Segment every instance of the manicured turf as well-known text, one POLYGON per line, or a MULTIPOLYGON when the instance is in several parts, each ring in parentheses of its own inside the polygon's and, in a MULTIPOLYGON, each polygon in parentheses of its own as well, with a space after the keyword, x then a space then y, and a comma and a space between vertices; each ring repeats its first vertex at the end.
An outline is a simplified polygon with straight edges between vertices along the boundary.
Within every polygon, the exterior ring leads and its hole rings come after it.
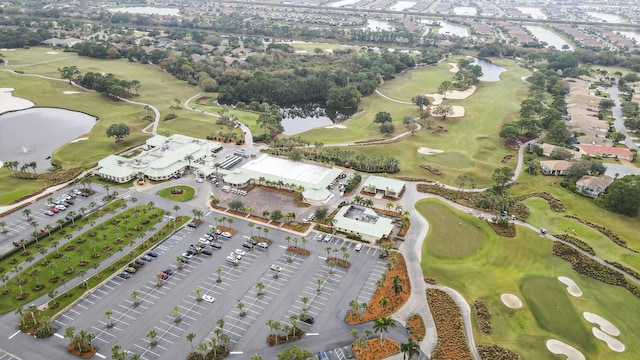
MULTIPOLYGON (((567 210, 565 214, 570 214, 604 226, 619 236, 635 249, 640 250, 640 228, 638 222, 639 216, 633 218, 613 213, 598 207, 592 199, 578 195, 565 188, 558 185, 562 179, 557 177, 548 177, 540 175, 533 176, 524 172, 518 179, 517 185, 512 188, 514 196, 539 191, 548 192, 561 200, 567 210)), ((570 219, 564 217, 565 213, 558 213, 551 211, 544 200, 537 198, 530 198, 523 202, 530 208, 532 215, 526 220, 535 226, 546 229, 551 233, 564 233, 566 229, 569 235, 574 235, 592 246, 598 255, 605 259, 619 262, 640 272, 640 261, 636 254, 617 245, 596 230, 570 219)))
POLYGON ((429 234, 429 241, 427 245, 427 250, 435 256, 445 258, 460 258, 469 256, 474 254, 483 246, 483 239, 486 235, 477 226, 473 216, 452 211, 452 209, 442 204, 432 204, 429 209, 431 219, 440 219, 430 223, 429 234))
POLYGON ((163 189, 158 192, 158 196, 176 201, 185 201, 189 200, 193 197, 195 193, 195 189, 193 187, 182 185, 173 186, 163 189), (170 193, 175 189, 182 190, 182 193, 175 195, 170 193))
POLYGON ((530 276, 521 280, 521 290, 527 305, 530 309, 539 325, 545 329, 558 336, 560 340, 566 342, 579 349, 592 349, 595 347, 590 338, 592 337, 590 331, 585 325, 581 315, 576 310, 566 290, 566 287, 555 278, 539 276, 530 276))
MULTIPOLYGON (((558 276, 567 276, 573 279, 584 293, 581 298, 567 297, 579 315, 586 310, 601 315, 617 326, 621 331, 620 339, 628 349, 622 354, 614 353, 602 342, 589 335, 579 344, 573 344, 589 359, 611 358, 622 359, 635 359, 640 349, 640 339, 635 334, 640 333, 640 325, 631 315, 640 312, 640 300, 625 289, 605 284, 574 272, 567 262, 551 254, 552 242, 527 229, 518 226, 516 238, 498 237, 486 224, 474 217, 470 216, 468 226, 477 224, 485 235, 482 246, 475 254, 464 258, 444 258, 435 256, 428 248, 431 238, 438 235, 431 230, 422 251, 422 267, 425 277, 433 277, 441 284, 452 287, 461 293, 469 303, 478 298, 485 302, 492 313, 493 335, 480 333, 474 321, 474 334, 476 343, 496 343, 519 352, 523 359, 561 359, 548 352, 545 345, 546 339, 562 337, 539 325, 529 305, 529 296, 521 291, 521 284, 530 277, 539 277, 554 279, 558 276), (521 298, 525 306, 517 310, 506 308, 500 300, 501 293, 512 293, 521 298)), ((442 220, 434 212, 438 206, 444 206, 438 200, 427 199, 416 202, 416 208, 428 221, 431 227, 442 220)), ((466 214, 458 213, 459 218, 464 219, 466 214)))

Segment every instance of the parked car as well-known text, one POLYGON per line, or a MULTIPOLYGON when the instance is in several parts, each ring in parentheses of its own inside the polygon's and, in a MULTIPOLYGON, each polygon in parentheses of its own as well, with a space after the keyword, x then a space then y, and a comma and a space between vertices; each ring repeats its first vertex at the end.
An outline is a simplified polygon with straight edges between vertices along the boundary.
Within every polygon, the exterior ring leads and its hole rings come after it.
POLYGON ((193 254, 191 250, 188 251, 184 253, 182 253, 182 257, 187 259, 189 260, 193 258, 193 254))
POLYGON ((267 249, 269 247, 268 243, 264 242, 259 242, 258 241, 257 246, 262 248, 264 249, 267 249))
POLYGON ((202 295, 202 300, 206 302, 213 303, 214 303, 215 299, 213 296, 207 295, 202 295))
POLYGON ((66 206, 62 205, 56 205, 55 208, 62 211, 66 210, 66 206))
POLYGON ((194 223, 195 222, 191 222, 187 224, 187 226, 194 229, 197 228, 198 224, 194 223))
POLYGON ((220 249, 222 247, 222 243, 218 241, 214 241, 210 243, 210 247, 211 246, 215 248, 220 249))
POLYGON ((131 278, 131 274, 130 274, 126 272, 122 272, 117 275, 117 276, 124 279, 127 279, 131 278))
POLYGON ((363 244, 360 243, 356 245, 355 250, 356 251, 361 251, 363 247, 363 244))
POLYGON ((49 210, 45 211, 44 214, 48 216, 52 216, 56 214, 53 211, 49 210))
POLYGON ((255 246, 256 245, 258 244, 258 241, 254 240, 256 239, 250 238, 246 241, 248 242, 255 246))
POLYGON ((244 247, 249 249, 253 249, 254 247, 254 245, 247 241, 246 241, 241 245, 244 247))
POLYGON ((303 317, 302 321, 306 323, 311 325, 314 324, 315 320, 313 316, 307 315, 304 317, 303 317))
POLYGON ((55 207, 53 207, 49 210, 54 213, 59 213, 60 210, 55 207))
POLYGON ((225 260, 226 260, 226 262, 230 263, 236 265, 234 264, 238 264, 238 259, 234 256, 230 256, 232 255, 228 256, 227 256, 225 260))
POLYGON ((127 267, 124 271, 128 273, 135 273, 137 270, 133 267, 127 267))
POLYGON ((326 234, 324 237, 324 242, 330 242, 332 238, 332 235, 330 234, 326 234))
POLYGON ((166 280, 170 277, 169 276, 167 273, 161 272, 158 274, 162 280, 166 280))
POLYGON ((176 272, 170 268, 166 268, 162 270, 162 272, 170 276, 174 274, 176 272))
POLYGON ((44 205, 49 208, 50 208, 55 206, 56 205, 50 202, 48 202, 44 205))
POLYGON ((146 262, 141 259, 137 259, 133 262, 136 262, 134 263, 142 266, 146 264, 146 262))
POLYGON ((321 351, 320 350, 319 355, 320 360, 330 360, 328 356, 325 351, 321 351))
POLYGON ((201 238, 197 241, 201 244, 206 245, 204 246, 209 245, 210 241, 204 238, 201 238))
POLYGON ((276 264, 272 264, 274 265, 271 265, 270 269, 277 272, 280 272, 282 268, 280 268, 282 267, 276 264))
POLYGON ((151 257, 156 258, 159 256, 157 253, 153 252, 148 252, 147 255, 151 257))
POLYGON ((231 238, 232 236, 233 235, 229 232, 222 232, 220 235, 227 238, 231 238))
POLYGON ((246 252, 240 249, 236 249, 235 252, 237 254, 241 256, 245 256, 246 254, 246 252))
POLYGON ((206 255, 213 255, 213 251, 211 249, 207 248, 206 248, 201 251, 201 252, 206 255))
POLYGON ((242 255, 236 254, 235 252, 231 252, 229 256, 234 257, 238 260, 241 260, 242 259, 242 255))
POLYGON ((144 255, 139 259, 143 259, 141 260, 148 262, 150 262, 154 259, 150 256, 148 255, 144 255))

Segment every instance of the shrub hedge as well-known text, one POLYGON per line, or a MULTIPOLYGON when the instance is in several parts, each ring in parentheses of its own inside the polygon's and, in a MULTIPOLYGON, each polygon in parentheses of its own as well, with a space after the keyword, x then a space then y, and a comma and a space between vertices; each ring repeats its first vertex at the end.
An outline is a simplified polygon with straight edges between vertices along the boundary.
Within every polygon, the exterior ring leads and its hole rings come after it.
POLYGON ((478 325, 481 331, 486 334, 491 334, 493 330, 491 322, 491 314, 488 308, 484 302, 479 299, 477 299, 473 302, 473 306, 476 311, 478 321, 478 325))

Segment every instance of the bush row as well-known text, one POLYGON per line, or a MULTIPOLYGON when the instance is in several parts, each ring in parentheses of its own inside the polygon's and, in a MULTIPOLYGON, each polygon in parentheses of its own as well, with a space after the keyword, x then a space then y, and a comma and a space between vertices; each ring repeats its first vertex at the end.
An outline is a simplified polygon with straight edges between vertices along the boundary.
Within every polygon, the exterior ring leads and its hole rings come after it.
POLYGON ((616 244, 624 248, 637 253, 639 251, 630 247, 626 242, 626 241, 622 239, 617 235, 605 227, 580 218, 576 216, 570 215, 564 215, 568 218, 573 219, 594 229, 595 229, 604 235, 616 244))
POLYGON ((632 269, 617 262, 613 261, 605 260, 607 263, 623 271, 640 280, 640 273, 632 269))
POLYGON ((531 197, 538 197, 543 199, 547 201, 551 209, 556 212, 565 212, 566 210, 561 200, 555 197, 548 192, 544 192, 538 191, 515 198, 516 201, 522 201, 531 197))
POLYGON ((479 299, 477 299, 473 302, 473 306, 476 311, 476 313, 480 330, 481 331, 486 334, 491 334, 493 330, 491 320, 491 314, 488 308, 484 302, 479 299))
POLYGON ((430 288, 426 290, 429 307, 433 316, 438 336, 438 341, 436 347, 432 353, 430 358, 434 360, 449 359, 464 360, 473 358, 467 344, 466 336, 464 331, 463 322, 460 310, 453 299, 446 292, 436 289, 430 288))
POLYGON ((571 263, 572 269, 579 273, 593 278, 608 284, 624 287, 638 297, 640 297, 640 288, 633 284, 629 283, 623 274, 603 265, 580 253, 573 248, 565 244, 558 242, 554 242, 553 247, 553 254, 571 263))
POLYGON ((507 219, 507 222, 503 224, 487 221, 487 224, 500 236, 512 238, 516 236, 516 228, 514 224, 513 223, 509 223, 507 219))
POLYGON ((555 234, 554 236, 564 241, 572 244, 584 251, 590 254, 595 256, 596 254, 592 247, 585 242, 575 237, 571 236, 567 234, 555 234))
POLYGON ((500 346, 495 344, 481 344, 477 346, 480 357, 483 360, 519 360, 520 358, 519 354, 514 351, 500 346))

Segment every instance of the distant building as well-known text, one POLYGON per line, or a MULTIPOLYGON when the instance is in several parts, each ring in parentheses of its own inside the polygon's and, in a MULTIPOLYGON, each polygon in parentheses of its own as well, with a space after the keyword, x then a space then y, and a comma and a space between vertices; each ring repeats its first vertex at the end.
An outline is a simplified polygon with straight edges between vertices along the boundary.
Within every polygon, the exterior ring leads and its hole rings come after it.
POLYGON ((549 175, 562 176, 566 175, 566 173, 571 164, 569 161, 563 160, 548 160, 546 161, 540 161, 540 166, 544 175, 549 175))
POLYGON ((633 158, 633 153, 629 150, 625 148, 620 148, 616 147, 599 145, 578 144, 579 152, 583 155, 594 157, 609 158, 614 158, 623 159, 631 161, 633 158))
POLYGON ((82 42, 82 40, 77 38, 70 37, 68 38, 63 39, 57 38, 52 38, 42 41, 41 44, 44 45, 55 46, 59 47, 68 48, 72 47, 76 44, 82 42))
POLYGON ((374 245, 378 240, 389 237, 394 227, 392 219, 378 215, 373 209, 355 205, 349 205, 341 207, 334 217, 335 220, 334 229, 359 237, 364 240, 369 242, 374 245))
POLYGON ((573 156, 574 159, 578 160, 581 156, 579 152, 562 147, 550 144, 544 143, 538 145, 542 150, 542 155, 545 156, 550 157, 552 152, 557 149, 563 149, 569 151, 570 151, 573 156))
POLYGON ((395 198, 399 198, 404 190, 406 185, 404 181, 384 177, 376 176, 372 175, 367 178, 363 185, 363 191, 368 193, 375 194, 380 191, 384 193, 384 196, 395 198))
POLYGON ((584 176, 576 182, 576 190, 581 193, 588 196, 593 197, 597 197, 603 193, 607 188, 615 179, 611 177, 606 175, 602 175, 600 176, 584 176))

